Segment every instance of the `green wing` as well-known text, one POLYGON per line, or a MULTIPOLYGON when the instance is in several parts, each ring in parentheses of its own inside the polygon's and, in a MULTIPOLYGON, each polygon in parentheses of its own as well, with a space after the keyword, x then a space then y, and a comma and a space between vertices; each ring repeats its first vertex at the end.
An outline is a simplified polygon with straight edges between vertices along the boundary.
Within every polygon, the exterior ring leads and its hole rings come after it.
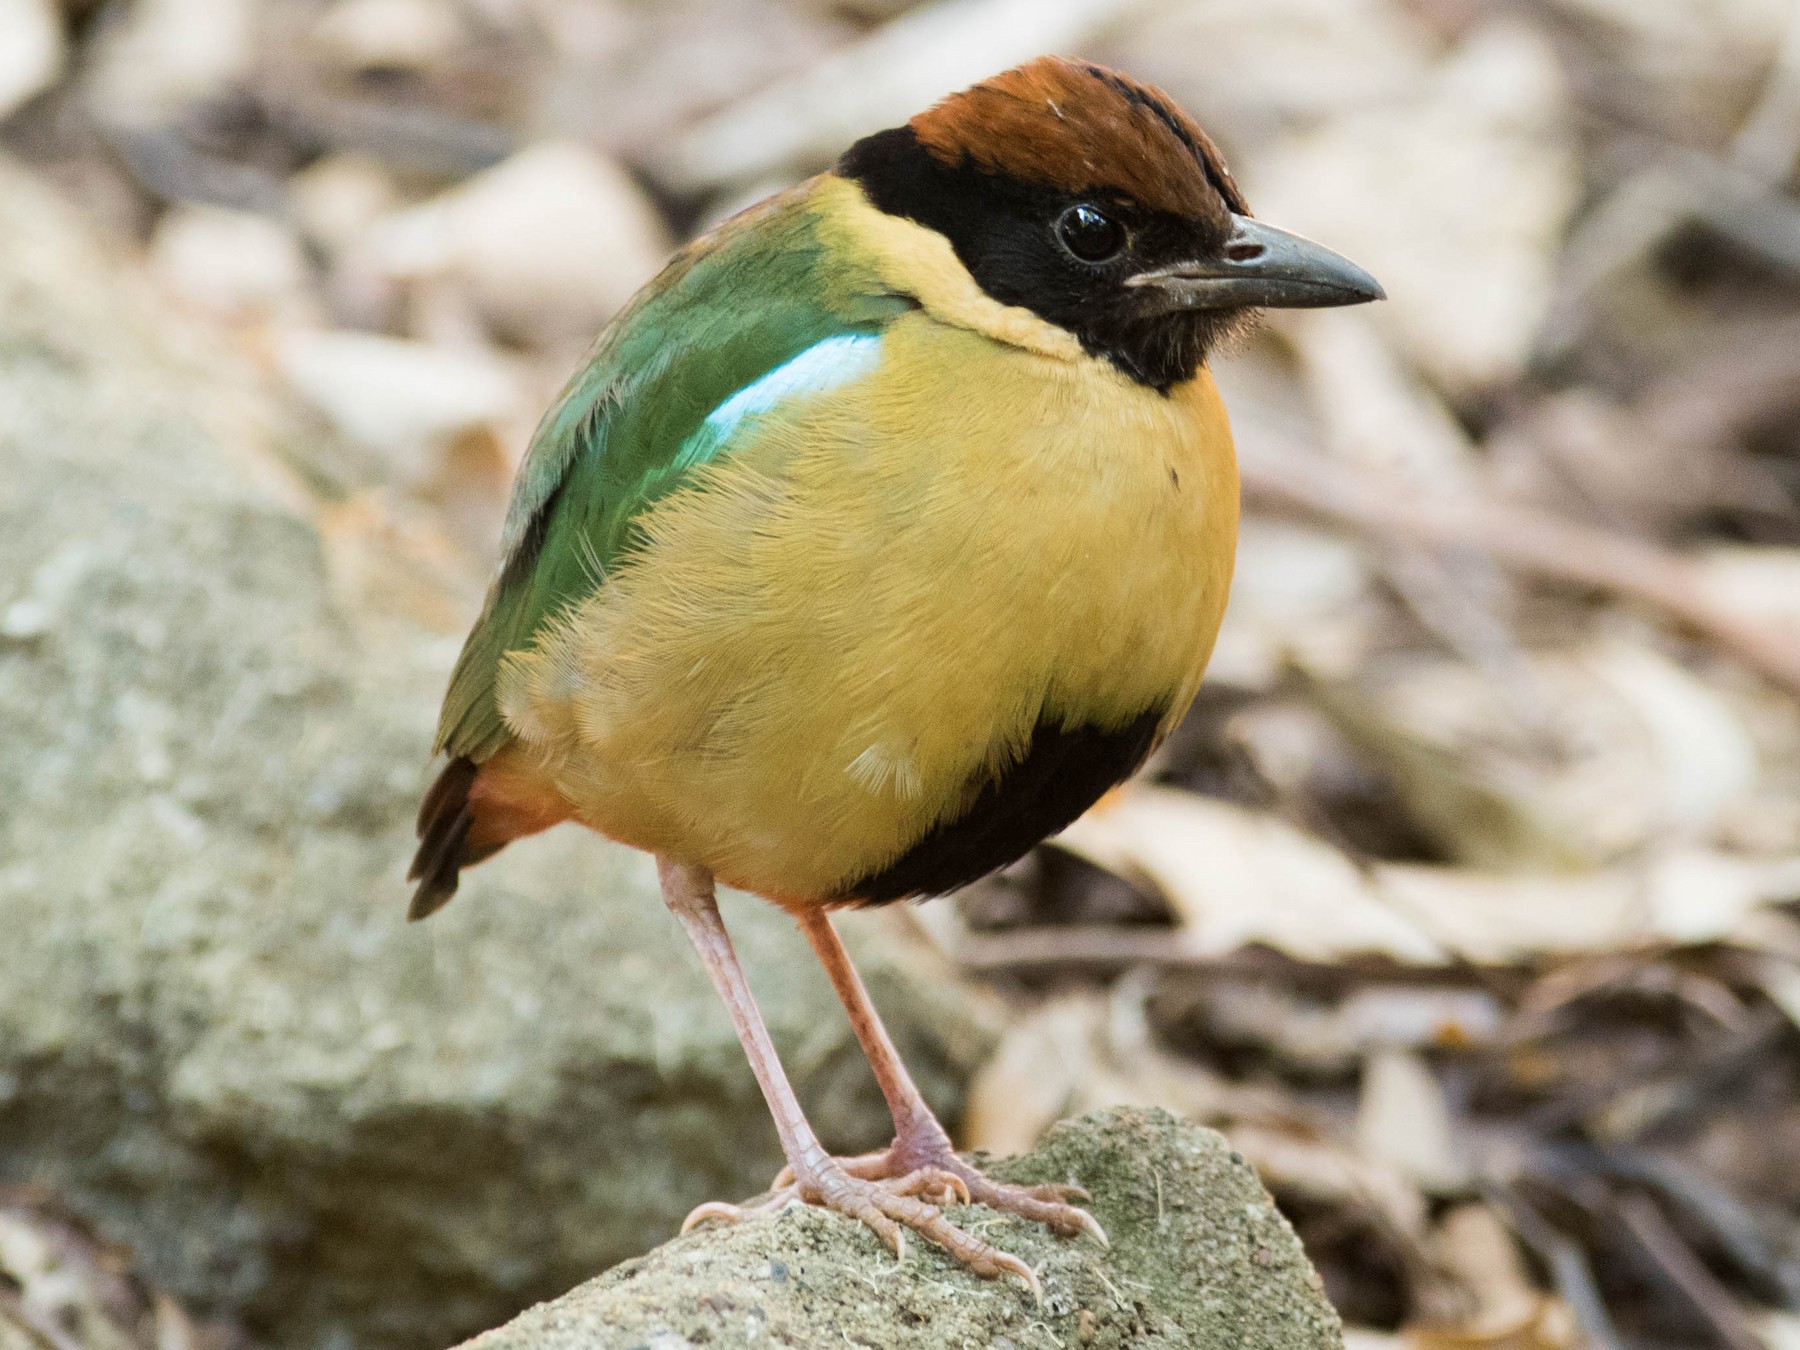
POLYGON ((813 218, 795 195, 737 218, 683 253, 614 321, 538 427, 516 483, 504 534, 505 561, 455 667, 440 718, 437 749, 480 762, 510 737, 496 702, 496 681, 503 655, 529 646, 545 622, 592 593, 617 558, 633 544, 633 521, 648 505, 679 486, 695 466, 730 450, 729 438, 707 419, 757 382, 830 338, 879 334, 887 321, 910 305, 904 298, 847 284, 816 244, 813 218))

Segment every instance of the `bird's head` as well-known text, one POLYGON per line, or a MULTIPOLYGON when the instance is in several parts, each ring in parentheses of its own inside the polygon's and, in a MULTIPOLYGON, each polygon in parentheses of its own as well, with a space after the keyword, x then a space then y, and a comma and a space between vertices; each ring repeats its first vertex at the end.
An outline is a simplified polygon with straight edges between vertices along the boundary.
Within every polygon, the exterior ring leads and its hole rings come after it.
POLYGON ((1255 220, 1211 139, 1161 92, 1094 65, 1045 56, 947 98, 902 126, 864 138, 845 152, 837 172, 859 183, 875 207, 940 232, 985 293, 1004 304, 1021 306, 1074 334, 1088 351, 1144 382, 1165 389, 1193 376, 1215 343, 1261 308, 1343 306, 1383 298, 1381 286, 1362 268, 1318 244, 1255 220))

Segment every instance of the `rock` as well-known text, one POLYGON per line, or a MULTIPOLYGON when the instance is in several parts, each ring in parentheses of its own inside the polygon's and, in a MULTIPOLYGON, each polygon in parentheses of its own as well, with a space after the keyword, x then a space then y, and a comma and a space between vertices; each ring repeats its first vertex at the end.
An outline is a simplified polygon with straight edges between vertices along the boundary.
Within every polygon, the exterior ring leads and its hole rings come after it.
POLYGON ((299 238, 287 225, 271 217, 206 205, 181 205, 168 210, 157 224, 150 244, 150 267, 174 296, 198 309, 230 322, 263 319, 318 322, 317 305, 309 289, 308 265, 299 238))
POLYGON ((86 79, 89 106, 103 124, 116 130, 158 127, 175 123, 192 105, 219 97, 245 80, 255 63, 257 39, 263 15, 262 0, 140 0, 128 7, 100 38, 94 53, 95 66, 86 79))
POLYGON ((0 115, 2 119, 54 81, 61 72, 66 56, 59 12, 51 0, 0 0, 0 115))
MULTIPOLYGON (((79 219, 18 169, 0 160, 0 708, 0 1181, 31 1179, 134 1254, 145 1277, 204 1315, 240 1318, 267 1344, 338 1349, 444 1346, 669 1236, 694 1202, 755 1192, 781 1163, 774 1134, 724 1014, 654 890, 648 860, 569 828, 525 844, 475 872, 453 907, 426 925, 406 926, 404 869, 438 695, 456 641, 346 608, 331 589, 307 495, 276 453, 299 419, 208 349, 93 243, 79 219)), ((776 910, 728 898, 726 911, 778 1042, 824 1137, 840 1150, 880 1145, 889 1129, 870 1075, 805 945, 776 910)), ((845 923, 922 1087, 954 1116, 961 1082, 989 1044, 978 1004, 905 944, 893 914, 845 923)))
MULTIPOLYGON (((1056 1126, 1033 1153, 995 1165, 994 1175, 1015 1182, 1079 1180, 1093 1195, 1092 1207, 1113 1241, 1109 1253, 1012 1218, 984 1222, 983 1234, 1039 1269, 1046 1297, 1040 1309, 1017 1281, 982 1281, 927 1243, 912 1241, 902 1267, 871 1232, 850 1220, 800 1206, 733 1228, 708 1228, 677 1239, 469 1343, 470 1350, 596 1350, 641 1346, 667 1350, 748 1346, 881 1346, 883 1350, 951 1346, 1183 1346, 1204 1350, 1342 1350, 1342 1330, 1294 1234, 1247 1164, 1216 1134, 1158 1109, 1114 1108, 1056 1126)), ((979 1210, 951 1210, 953 1219, 983 1222, 979 1210)))
POLYGON ((280 334, 271 345, 275 366, 295 391, 355 443, 382 455, 404 480, 427 478, 447 442, 468 431, 505 424, 521 415, 526 385, 514 365, 494 351, 481 346, 458 347, 353 331, 297 328, 280 334))
POLYGON ((349 72, 386 71, 428 71, 449 61, 466 37, 456 8, 439 0, 336 0, 317 21, 313 31, 314 42, 326 60, 349 72))
POLYGON ((399 209, 400 191, 390 172, 376 160, 353 155, 330 155, 315 162, 289 179, 289 190, 295 218, 309 239, 331 254, 354 248, 377 221, 399 209))
POLYGON ((448 277, 466 287, 497 335, 537 344, 584 343, 662 265, 670 245, 654 207, 627 174, 612 161, 574 142, 547 142, 529 148, 422 205, 399 212, 379 225, 370 242, 393 276, 403 279, 448 277))

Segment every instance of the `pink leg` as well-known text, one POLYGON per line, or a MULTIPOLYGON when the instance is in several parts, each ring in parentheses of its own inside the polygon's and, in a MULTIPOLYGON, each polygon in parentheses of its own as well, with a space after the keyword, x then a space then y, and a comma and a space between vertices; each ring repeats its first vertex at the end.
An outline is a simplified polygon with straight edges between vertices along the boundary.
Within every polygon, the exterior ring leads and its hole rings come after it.
POLYGON ((909 1175, 924 1169, 946 1172, 960 1179, 970 1200, 1045 1224, 1065 1237, 1087 1232, 1104 1246, 1109 1245, 1104 1231, 1092 1215, 1068 1203, 1071 1198, 1087 1198, 1080 1187, 1056 1185, 1019 1187, 994 1182, 955 1155, 950 1139, 909 1075, 825 909, 814 909, 799 915, 798 923, 818 957, 845 1008, 892 1115, 896 1129, 895 1142, 883 1152, 840 1161, 855 1175, 872 1177, 909 1175))
POLYGON ((727 1010, 772 1115, 793 1180, 764 1205, 747 1209, 716 1202, 695 1209, 682 1229, 707 1219, 740 1220, 798 1201, 843 1213, 868 1225, 902 1257, 908 1228, 947 1249, 976 1272, 990 1278, 1008 1272, 1022 1278, 1041 1303, 1041 1288, 1035 1272, 1023 1262, 958 1229, 944 1218, 940 1209, 918 1198, 923 1194, 955 1194, 963 1189, 955 1176, 929 1166, 879 1178, 855 1176, 828 1155, 809 1124, 787 1079, 716 907, 713 878, 705 869, 658 859, 664 900, 683 926, 727 1010))

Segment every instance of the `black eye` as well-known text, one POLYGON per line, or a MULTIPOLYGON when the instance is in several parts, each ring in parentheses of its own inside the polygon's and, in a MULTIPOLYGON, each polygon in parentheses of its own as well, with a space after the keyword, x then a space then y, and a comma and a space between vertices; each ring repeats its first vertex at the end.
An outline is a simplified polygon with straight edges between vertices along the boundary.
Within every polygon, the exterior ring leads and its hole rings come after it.
POLYGON ((1056 234, 1063 244, 1076 258, 1089 263, 1104 262, 1114 257, 1123 249, 1126 239, 1124 227, 1097 207, 1085 203, 1069 207, 1056 222, 1056 234))

